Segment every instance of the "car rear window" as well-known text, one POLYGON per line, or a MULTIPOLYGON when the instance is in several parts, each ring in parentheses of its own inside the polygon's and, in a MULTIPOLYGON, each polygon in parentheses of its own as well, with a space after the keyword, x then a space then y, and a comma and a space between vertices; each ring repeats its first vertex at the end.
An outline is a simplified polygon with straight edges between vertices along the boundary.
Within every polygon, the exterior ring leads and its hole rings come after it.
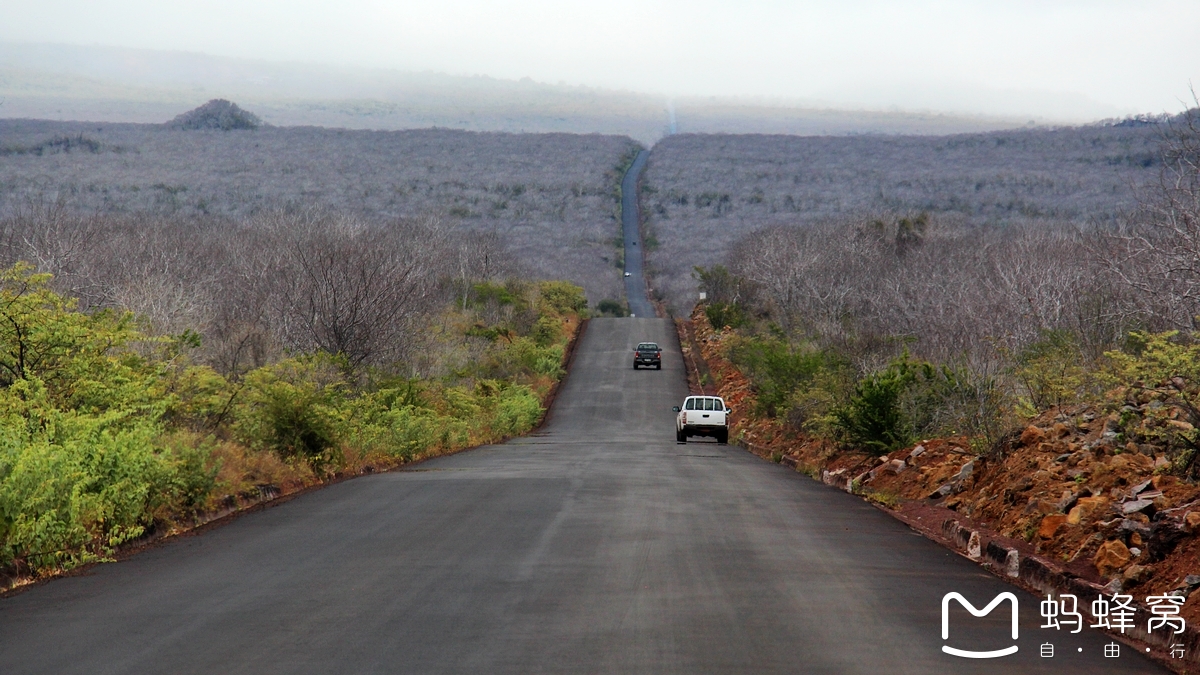
POLYGON ((721 398, 701 397, 694 397, 686 399, 684 410, 724 411, 725 409, 724 404, 721 398))
POLYGON ((654 343, 643 343, 638 345, 638 351, 658 351, 658 345, 654 343))

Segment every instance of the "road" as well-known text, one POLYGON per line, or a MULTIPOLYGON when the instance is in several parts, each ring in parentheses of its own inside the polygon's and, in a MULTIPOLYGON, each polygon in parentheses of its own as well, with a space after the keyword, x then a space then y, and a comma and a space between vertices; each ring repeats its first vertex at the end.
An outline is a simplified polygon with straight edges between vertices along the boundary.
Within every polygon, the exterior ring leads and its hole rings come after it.
POLYGON ((118 563, 95 567, 83 576, 56 580, 0 601, 0 673, 290 673, 1111 673, 1162 672, 1125 648, 1120 659, 1103 658, 1104 635, 1087 628, 1077 637, 1039 628, 1037 598, 1019 592, 1021 624, 1017 655, 983 662, 942 654, 943 643, 965 649, 997 649, 1012 644, 1003 607, 980 620, 955 611, 948 643, 940 638, 940 600, 956 590, 980 607, 1010 587, 860 500, 730 446, 704 441, 675 444, 670 406, 686 395, 683 367, 667 319, 593 319, 547 425, 532 436, 334 485, 192 537, 182 537, 118 563), (642 339, 665 346, 663 371, 631 369, 631 348, 642 339), (1038 644, 1054 642, 1056 658, 1039 658, 1038 644))
POLYGON ((622 220, 624 248, 626 298, 629 306, 630 313, 636 317, 655 317, 655 311, 649 300, 643 267, 643 254, 640 230, 640 220, 638 200, 638 182, 649 156, 649 151, 641 150, 622 179, 622 220))

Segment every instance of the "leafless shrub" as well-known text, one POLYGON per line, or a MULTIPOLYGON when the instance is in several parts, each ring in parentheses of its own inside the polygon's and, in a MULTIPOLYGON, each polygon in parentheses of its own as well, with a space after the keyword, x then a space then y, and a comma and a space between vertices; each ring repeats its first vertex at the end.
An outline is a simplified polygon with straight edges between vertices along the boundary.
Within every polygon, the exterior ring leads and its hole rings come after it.
POLYGON ((122 148, 124 152, 57 154, 0 154, 0 216, 10 216, 29 200, 58 204, 74 214, 153 215, 155 224, 190 218, 247 221, 277 212, 324 211, 350 215, 375 223, 437 215, 442 227, 468 239, 480 234, 500 240, 533 278, 568 279, 583 286, 592 302, 622 295, 622 284, 613 240, 619 233, 614 189, 621 176, 614 171, 635 144, 627 137, 594 135, 476 133, 438 129, 380 131, 264 126, 251 133, 177 132, 159 125, 74 123, 27 120, 0 120, 0 137, 5 145, 33 146, 55 136, 74 137, 83 134, 108 148, 122 148))
POLYGON ((1161 167, 1157 180, 1139 190, 1139 206, 1121 226, 1103 239, 1097 247, 1097 252, 1110 270, 1139 295, 1145 305, 1145 311, 1165 327, 1195 329, 1200 326, 1200 191, 1200 106, 1189 110, 1168 122, 1163 133, 1160 153, 1161 167))
POLYGON ((648 265, 654 272, 653 286, 678 311, 688 311, 696 298, 692 267, 718 264, 737 242, 763 228, 839 222, 868 222, 877 214, 931 213, 942 223, 1062 227, 1112 226, 1122 210, 1135 207, 1135 192, 1129 187, 1150 180, 1158 170, 1158 126, 1147 124, 1014 131, 934 137, 899 136, 813 137, 750 135, 678 135, 656 144, 645 174, 642 203, 647 228, 661 245, 648 251, 648 265))
POLYGON ((199 356, 222 372, 235 375, 279 357, 282 353, 320 349, 343 355, 350 366, 392 366, 412 355, 411 346, 423 323, 445 303, 462 298, 477 281, 520 272, 509 253, 493 235, 456 231, 436 219, 373 221, 357 216, 320 210, 273 211, 245 220, 196 216, 113 215, 81 216, 58 205, 34 205, 0 222, 0 247, 5 265, 24 259, 53 274, 58 288, 79 298, 84 308, 113 306, 133 310, 147 320, 150 332, 174 336, 190 329, 204 336, 199 356))
POLYGON ((907 347, 917 356, 944 363, 967 361, 975 370, 995 370, 1001 353, 1016 351, 1038 340, 1046 331, 1067 330, 1079 337, 1086 351, 1094 357, 1114 344, 1137 314, 1123 289, 1089 256, 1083 233, 1071 226, 978 226, 935 216, 915 233, 903 224, 913 219, 841 221, 806 226, 769 228, 738 242, 730 256, 731 271, 752 280, 759 288, 759 309, 794 334, 811 336, 859 359, 862 370, 870 370, 907 347))

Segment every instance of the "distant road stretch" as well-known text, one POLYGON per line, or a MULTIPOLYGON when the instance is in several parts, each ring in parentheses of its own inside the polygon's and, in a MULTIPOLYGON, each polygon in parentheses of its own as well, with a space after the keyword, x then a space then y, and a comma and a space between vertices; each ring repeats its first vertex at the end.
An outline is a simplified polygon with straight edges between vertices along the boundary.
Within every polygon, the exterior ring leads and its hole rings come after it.
POLYGON ((623 227, 625 272, 629 275, 625 278, 626 295, 630 312, 637 317, 653 317, 656 313, 647 295, 647 281, 644 276, 643 263, 643 247, 640 234, 640 220, 638 198, 638 181, 650 154, 648 150, 641 150, 622 180, 622 223, 623 227))

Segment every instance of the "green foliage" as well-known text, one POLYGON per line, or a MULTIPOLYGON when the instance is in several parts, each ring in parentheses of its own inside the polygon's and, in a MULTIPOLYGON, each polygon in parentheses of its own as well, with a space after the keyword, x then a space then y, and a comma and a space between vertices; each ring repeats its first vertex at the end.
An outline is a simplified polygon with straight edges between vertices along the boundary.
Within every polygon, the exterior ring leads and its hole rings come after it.
POLYGON ((1104 370, 1107 384, 1122 384, 1149 387, 1165 386, 1194 395, 1200 387, 1200 343, 1193 338, 1175 331, 1163 333, 1132 332, 1126 350, 1105 353, 1108 363, 1104 370))
POLYGON ((529 337, 516 337, 506 343, 498 343, 474 364, 474 370, 479 376, 496 379, 518 379, 523 376, 539 375, 557 378, 562 372, 563 348, 561 344, 539 345, 537 341, 529 337))
POLYGON ((1031 416, 1051 408, 1078 402, 1093 391, 1092 379, 1083 361, 1083 356, 1076 339, 1070 332, 1062 330, 1044 331, 1040 340, 1030 345, 1016 355, 1013 374, 1022 385, 1028 396, 1020 401, 1026 413, 1031 416))
POLYGON ((920 437, 949 434, 954 435, 966 434, 994 440, 1006 429, 1007 417, 1005 411, 1010 404, 995 381, 974 376, 968 369, 937 365, 911 358, 906 352, 882 370, 863 377, 854 385, 852 393, 844 403, 833 408, 830 415, 830 426, 846 443, 882 454, 908 444, 920 437))
POLYGON ((571 314, 581 314, 587 309, 587 300, 582 288, 569 282, 559 281, 546 281, 539 285, 543 311, 552 313, 561 317, 571 314))
POLYGON ((129 358, 121 361, 112 352, 139 337, 132 326, 131 315, 102 312, 90 315, 74 311, 76 303, 49 290, 50 275, 34 273, 30 266, 21 263, 0 273, 0 386, 12 386, 16 381, 37 378, 46 386, 52 399, 67 405, 98 410, 107 408, 145 383, 138 381, 137 360, 129 358))
POLYGON ((749 376, 754 385, 757 399, 758 413, 773 417, 778 415, 786 409, 790 399, 797 390, 813 382, 815 376, 822 371, 840 368, 840 363, 828 354, 812 348, 798 347, 778 338, 742 338, 732 343, 729 354, 730 359, 749 376))
POLYGON ((235 429, 242 440, 253 449, 272 451, 283 459, 300 459, 320 470, 340 460, 339 435, 340 406, 345 402, 348 385, 342 379, 341 370, 331 357, 319 355, 312 357, 286 360, 251 372, 245 377, 245 386, 236 415, 235 429))
POLYGON ((705 315, 714 329, 719 330, 726 328, 740 328, 747 324, 744 308, 739 304, 718 302, 705 305, 705 315))
POLYGON ((560 375, 569 326, 587 305, 581 289, 567 282, 476 284, 457 339, 489 338, 467 373, 442 380, 417 380, 377 371, 352 372, 344 358, 321 353, 296 356, 246 373, 239 382, 230 382, 211 369, 190 364, 187 353, 200 345, 200 335, 190 330, 172 338, 150 339, 136 332, 132 315, 114 312, 81 313, 72 301, 49 290, 49 278, 22 264, 0 273, 0 567, 42 570, 106 558, 119 546, 153 529, 210 508, 222 487, 217 449, 234 437, 248 456, 273 457, 278 466, 308 467, 300 475, 324 475, 345 467, 347 453, 404 460, 527 432, 542 416, 541 393, 560 375))
POLYGON ((1142 414, 1122 415, 1121 422, 1127 439, 1157 443, 1166 446, 1175 473, 1194 478, 1200 473, 1200 436, 1194 428, 1200 426, 1200 344, 1194 336, 1172 331, 1158 334, 1135 332, 1131 334, 1127 351, 1113 351, 1106 354, 1106 366, 1101 376, 1106 384, 1117 386, 1116 391, 1135 401, 1158 401, 1167 405, 1159 407, 1147 407, 1142 414), (1168 415, 1176 407, 1193 429, 1180 428, 1171 424, 1168 415))
POLYGON ((482 306, 491 303, 502 306, 516 305, 520 300, 519 289, 510 285, 497 283, 489 281, 474 283, 472 291, 474 306, 482 306))
POLYGON ((832 412, 835 422, 847 442, 879 454, 883 454, 908 443, 912 437, 912 424, 902 410, 902 399, 907 390, 923 375, 932 377, 932 368, 929 364, 914 362, 906 356, 892 362, 882 371, 868 375, 858 382, 849 400, 832 412))
POLYGON ((618 317, 623 317, 628 315, 628 310, 622 302, 610 299, 604 299, 599 302, 597 306, 597 310, 600 314, 618 317))

